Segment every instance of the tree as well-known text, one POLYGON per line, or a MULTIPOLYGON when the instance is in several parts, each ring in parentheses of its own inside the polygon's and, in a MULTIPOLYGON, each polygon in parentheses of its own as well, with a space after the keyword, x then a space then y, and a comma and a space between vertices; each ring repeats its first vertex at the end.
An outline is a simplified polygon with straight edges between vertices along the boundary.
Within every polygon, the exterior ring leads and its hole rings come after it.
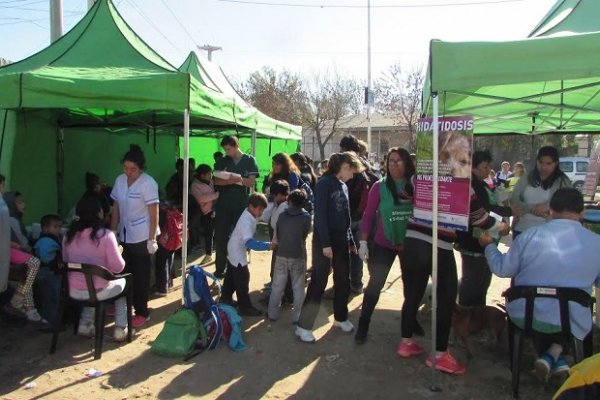
POLYGON ((421 96, 424 80, 424 76, 420 68, 416 68, 404 73, 399 63, 390 66, 380 79, 376 80, 374 87, 377 108, 390 115, 400 124, 405 124, 409 132, 409 151, 415 151, 417 126, 420 115, 421 101, 421 96))
POLYGON ((319 148, 321 160, 325 159, 325 147, 336 131, 340 119, 360 109, 360 96, 361 90, 359 84, 352 80, 344 78, 336 73, 323 76, 315 75, 313 78, 311 87, 308 91, 308 108, 305 120, 303 125, 314 132, 319 148))
POLYGON ((305 117, 307 104, 307 95, 302 78, 297 75, 285 70, 279 73, 270 67, 264 66, 261 71, 256 71, 251 74, 245 83, 243 83, 239 89, 241 96, 260 111, 273 118, 296 125, 302 125, 305 117))

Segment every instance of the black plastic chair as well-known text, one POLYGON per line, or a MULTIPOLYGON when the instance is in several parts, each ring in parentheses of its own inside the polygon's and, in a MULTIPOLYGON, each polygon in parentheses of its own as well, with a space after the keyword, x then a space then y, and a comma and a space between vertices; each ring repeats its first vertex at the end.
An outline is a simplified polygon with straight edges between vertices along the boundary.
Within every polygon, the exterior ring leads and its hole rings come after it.
POLYGON ((70 302, 76 304, 74 319, 73 323, 74 327, 74 334, 77 334, 80 312, 82 307, 86 306, 95 308, 95 336, 94 359, 100 359, 102 354, 103 337, 105 321, 105 312, 106 306, 115 300, 125 296, 127 304, 127 321, 128 325, 127 340, 130 343, 132 339, 132 286, 130 273, 118 274, 113 274, 104 268, 97 265, 69 263, 66 269, 64 269, 63 299, 61 302, 59 313, 60 317, 57 321, 53 329, 53 335, 50 350, 50 354, 55 353, 59 333, 61 330, 61 323, 64 312, 66 302, 70 302), (93 283, 94 276, 110 281, 125 278, 126 282, 125 288, 122 292, 115 296, 102 300, 97 300, 97 293, 93 283), (83 273, 85 277, 89 298, 86 300, 75 299, 69 296, 69 290, 67 274, 71 272, 83 273))
POLYGON ((514 399, 519 397, 520 366, 522 351, 522 337, 531 337, 534 331, 532 327, 534 312, 534 301, 538 298, 553 298, 558 300, 561 325, 561 333, 565 338, 565 342, 572 341, 575 361, 579 362, 592 354, 592 333, 588 334, 583 342, 572 335, 568 302, 574 302, 588 308, 592 313, 593 301, 591 296, 583 290, 576 288, 523 286, 512 286, 503 293, 506 303, 519 299, 525 299, 525 314, 524 321, 525 325, 523 329, 516 326, 509 317, 507 321, 512 378, 512 390, 514 399))

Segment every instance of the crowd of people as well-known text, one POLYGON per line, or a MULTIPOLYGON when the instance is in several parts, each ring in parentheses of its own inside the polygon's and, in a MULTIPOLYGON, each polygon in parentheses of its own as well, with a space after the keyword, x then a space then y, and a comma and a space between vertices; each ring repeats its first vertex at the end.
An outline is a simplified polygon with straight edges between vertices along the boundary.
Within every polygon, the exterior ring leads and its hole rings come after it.
MULTIPOLYGON (((254 190, 260 177, 256 158, 241 151, 237 137, 228 135, 220 141, 224 153, 214 153, 214 165, 190 163, 190 248, 204 248, 203 266, 212 262, 214 249, 215 276, 224 279, 221 302, 236 306, 242 316, 256 317, 263 313, 249 297, 250 270, 247 250, 272 251, 270 294, 265 317, 275 322, 279 318, 281 301, 291 302, 295 333, 302 342, 314 342, 313 326, 330 276, 333 271, 333 325, 345 332, 353 332, 356 344, 367 342, 371 318, 393 263, 399 258, 403 285, 403 299, 397 356, 410 359, 426 352, 416 337, 425 335, 416 315, 430 278, 432 266, 432 226, 412 219, 415 188, 416 161, 405 148, 390 148, 379 171, 371 166, 366 157, 366 146, 350 134, 340 141, 340 152, 330 155, 318 178, 309 160, 301 153, 272 155, 271 173, 262 180, 262 193, 254 190), (353 293, 364 296, 356 330, 348 315, 348 298, 353 293), (255 232, 259 220, 268 224, 270 241, 256 241, 255 232), (312 230, 312 254, 307 255, 306 240, 312 230), (369 271, 369 281, 363 289, 364 263, 369 271)), ((438 229, 438 297, 436 349, 432 349, 425 362, 429 366, 450 374, 462 374, 467 370, 447 349, 454 304, 472 307, 484 306, 492 274, 514 277, 514 283, 579 287, 591 293, 592 284, 600 282, 600 267, 592 267, 593 249, 600 244, 600 236, 584 231, 578 221, 584 206, 581 197, 558 166, 558 150, 547 145, 539 149, 534 167, 527 173, 522 163, 502 162, 499 172, 492 172, 492 154, 486 150, 473 151, 468 231, 438 229), (512 229, 514 242, 506 256, 493 246, 512 229), (557 246, 553 234, 568 231, 568 256, 555 253, 565 246, 557 246), (462 262, 462 279, 459 286, 454 250, 459 251, 462 262), (571 271, 564 282, 554 279, 563 271, 571 271)), ((86 174, 86 190, 75 209, 75 216, 62 240, 60 236, 61 218, 50 214, 41 219, 41 236, 33 246, 23 225, 24 197, 17 191, 4 192, 4 177, 0 175, 0 265, 17 264, 26 270, 25 278, 14 290, 7 286, 5 273, 0 278, 0 301, 33 322, 50 323, 56 322, 60 284, 57 268, 60 263, 89 263, 103 266, 114 274, 125 270, 133 274, 133 326, 128 328, 124 300, 116 301, 114 339, 124 341, 130 328, 140 329, 151 317, 148 302, 151 294, 166 296, 172 285, 175 251, 162 245, 160 240, 166 212, 161 203, 177 208, 183 203, 183 163, 180 159, 161 199, 157 182, 145 171, 145 158, 141 148, 133 144, 122 159, 123 173, 117 177, 108 195, 95 174, 86 174), (42 282, 39 300, 34 298, 34 282, 42 282), (152 265, 157 275, 153 288, 150 281, 152 265)), ((548 374, 565 371, 562 342, 552 336, 551 345, 542 351, 536 365, 544 367, 548 374)), ((124 281, 93 281, 100 299, 124 291, 124 281)), ((88 297, 83 275, 73 272, 69 277, 70 296, 80 299, 88 297)), ((95 334, 91 309, 83 309, 78 332, 86 337, 95 334)), ((576 313, 581 336, 591 329, 591 316, 576 313)), ((546 306, 547 326, 556 326, 550 305, 546 306)), ((19 322, 2 311, 0 315, 4 324, 19 322)))

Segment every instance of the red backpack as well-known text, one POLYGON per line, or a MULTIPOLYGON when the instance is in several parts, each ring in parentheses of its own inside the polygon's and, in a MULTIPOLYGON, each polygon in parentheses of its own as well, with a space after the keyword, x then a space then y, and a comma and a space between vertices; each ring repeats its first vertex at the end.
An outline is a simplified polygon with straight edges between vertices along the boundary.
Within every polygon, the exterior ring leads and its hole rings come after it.
POLYGON ((171 206, 161 206, 161 212, 164 213, 165 223, 158 241, 160 246, 169 251, 175 251, 182 247, 183 218, 183 213, 176 208, 171 206))

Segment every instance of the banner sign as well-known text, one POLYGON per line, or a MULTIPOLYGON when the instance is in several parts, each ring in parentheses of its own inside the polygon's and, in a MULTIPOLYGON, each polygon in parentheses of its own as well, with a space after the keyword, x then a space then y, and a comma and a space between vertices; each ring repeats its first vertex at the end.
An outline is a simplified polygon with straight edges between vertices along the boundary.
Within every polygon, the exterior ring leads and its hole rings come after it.
MULTIPOLYGON (((438 208, 438 226, 449 229, 468 230, 470 195, 471 167, 471 159, 473 143, 473 116, 438 118, 439 134, 438 140, 439 146, 439 152, 437 156, 439 161, 438 208)), ((419 119, 417 138, 417 160, 415 191, 415 199, 413 215, 415 221, 432 225, 433 166, 433 127, 431 118, 419 119)))

